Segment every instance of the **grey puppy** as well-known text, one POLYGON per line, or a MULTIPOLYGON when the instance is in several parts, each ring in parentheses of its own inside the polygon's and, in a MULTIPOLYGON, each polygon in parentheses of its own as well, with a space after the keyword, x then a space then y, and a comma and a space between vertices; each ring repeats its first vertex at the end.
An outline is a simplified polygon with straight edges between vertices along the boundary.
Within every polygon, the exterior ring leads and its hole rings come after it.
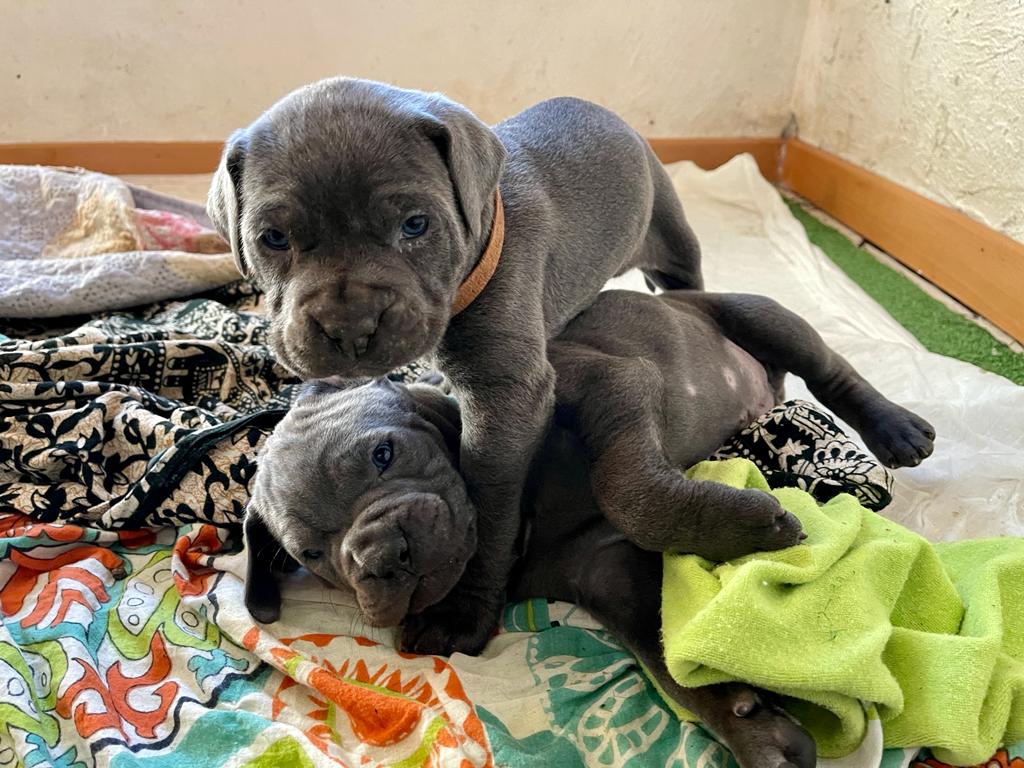
POLYGON ((701 288, 699 247, 664 170, 644 140, 615 115, 593 104, 568 97, 544 102, 491 128, 445 97, 340 77, 316 83, 292 93, 228 141, 207 202, 210 217, 230 243, 240 270, 266 291, 272 346, 282 362, 304 378, 377 376, 428 354, 447 377, 462 402, 464 422, 459 461, 477 517, 481 556, 473 558, 450 596, 405 625, 404 647, 423 652, 478 652, 495 626, 519 528, 519 501, 529 461, 538 448, 554 407, 554 372, 546 357, 546 342, 592 301, 608 277, 639 266, 653 283, 665 288, 701 288), (497 268, 486 288, 464 312, 451 317, 457 291, 481 259, 503 210, 505 239, 497 268))
MULTIPOLYGON (((815 746, 808 735, 753 689, 737 684, 683 690, 666 671, 660 640, 661 551, 697 552, 718 559, 795 544, 802 538, 797 520, 780 509, 770 517, 753 514, 767 494, 687 479, 678 470, 707 456, 730 435, 780 399, 785 371, 802 376, 816 396, 857 429, 871 450, 890 466, 915 465, 931 453, 934 432, 927 422, 883 397, 827 346, 805 322, 764 297, 677 291, 659 297, 616 291, 604 293, 549 346, 558 377, 556 420, 537 456, 524 499, 523 553, 509 583, 510 598, 543 597, 572 601, 588 609, 639 658, 668 694, 703 720, 732 750, 743 768, 815 765, 815 746)), ((460 415, 456 402, 431 385, 400 386, 384 379, 350 390, 317 383, 279 425, 262 455, 245 527, 249 561, 246 603, 261 621, 277 620, 281 598, 268 566, 281 551, 334 585, 352 588, 369 621, 390 625, 439 597, 470 555, 472 520, 458 472, 460 415)))

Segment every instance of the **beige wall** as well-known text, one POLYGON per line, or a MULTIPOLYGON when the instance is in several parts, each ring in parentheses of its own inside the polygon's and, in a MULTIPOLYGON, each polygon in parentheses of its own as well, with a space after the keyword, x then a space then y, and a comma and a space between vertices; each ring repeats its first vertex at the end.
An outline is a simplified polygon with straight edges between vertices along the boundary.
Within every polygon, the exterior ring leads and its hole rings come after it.
POLYGON ((1006 0, 812 0, 793 100, 801 138, 970 215, 1024 243, 1024 3, 1006 0))
POLYGON ((447 93, 492 122, 551 95, 571 94, 593 99, 615 109, 646 135, 775 135, 786 124, 808 0, 547 0, 490 1, 484 0, 258 0, 210 0, 0 0, 0 98, 0 142, 113 139, 221 139, 297 85, 334 74, 363 76, 447 93))
POLYGON ((549 95, 574 94, 606 104, 650 136, 776 135, 795 111, 802 138, 954 207, 1024 242, 1024 5, 1017 0, 521 0, 501 2, 482 0, 209 0, 0 0, 0 142, 150 139, 221 139, 296 85, 340 72, 445 92, 493 122, 549 95))

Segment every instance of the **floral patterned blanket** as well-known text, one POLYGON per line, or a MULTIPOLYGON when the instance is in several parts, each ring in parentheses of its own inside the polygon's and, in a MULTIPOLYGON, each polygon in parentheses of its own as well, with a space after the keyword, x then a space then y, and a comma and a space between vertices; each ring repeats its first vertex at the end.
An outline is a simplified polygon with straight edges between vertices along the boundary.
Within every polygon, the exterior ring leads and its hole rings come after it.
MULTIPOLYGON (((238 528, 261 443, 287 408, 295 383, 267 349, 258 293, 242 282, 194 298, 56 322, 6 321, 0 334, 0 414, 0 766, 139 767, 381 765, 730 766, 728 753, 696 725, 680 724, 650 686, 635 660, 584 613, 569 605, 538 600, 508 606, 501 631, 479 658, 418 657, 396 652, 393 634, 364 625, 351 597, 325 588, 302 572, 287 578, 281 622, 258 626, 245 610, 242 595, 244 568, 238 528)), ((752 458, 776 484, 798 484, 822 498, 848 490, 876 509, 887 503, 892 484, 887 474, 839 431, 829 416, 805 402, 781 405, 742 433, 720 453, 752 458)), ((876 754, 862 765, 906 766, 910 754, 876 754)))

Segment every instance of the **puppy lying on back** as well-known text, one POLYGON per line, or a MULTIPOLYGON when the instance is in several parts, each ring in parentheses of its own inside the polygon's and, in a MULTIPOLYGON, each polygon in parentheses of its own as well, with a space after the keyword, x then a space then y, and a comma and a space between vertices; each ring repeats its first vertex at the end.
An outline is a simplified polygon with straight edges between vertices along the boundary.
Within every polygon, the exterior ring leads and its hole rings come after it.
MULTIPOLYGON (((800 319, 763 297, 676 291, 656 297, 630 291, 605 292, 548 347, 558 378, 556 421, 536 458, 522 509, 530 531, 508 589, 514 599, 543 596, 583 605, 638 657, 667 693, 698 716, 733 750, 741 766, 815 765, 814 746, 807 734, 748 688, 734 685, 682 690, 665 671, 660 640, 661 551, 676 550, 718 559, 797 544, 802 536, 798 522, 765 493, 686 479, 678 470, 700 460, 781 398, 781 380, 787 369, 803 377, 818 398, 859 431, 870 449, 889 466, 916 464, 931 452, 934 433, 926 422, 882 397, 800 319)), ((458 469, 460 420, 458 405, 432 385, 401 386, 382 379, 350 390, 314 384, 277 428, 262 455, 244 528, 250 563, 245 602, 257 620, 276 621, 281 599, 264 554, 279 547, 329 583, 353 589, 369 621, 392 626, 444 598, 471 557, 488 557, 476 545, 473 513, 458 469)))

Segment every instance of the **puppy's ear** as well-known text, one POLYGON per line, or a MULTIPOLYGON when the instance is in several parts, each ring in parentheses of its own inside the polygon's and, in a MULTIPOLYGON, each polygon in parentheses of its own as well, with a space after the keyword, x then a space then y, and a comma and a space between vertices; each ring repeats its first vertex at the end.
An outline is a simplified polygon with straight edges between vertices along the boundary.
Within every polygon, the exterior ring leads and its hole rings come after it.
POLYGON ((244 277, 249 278, 249 269, 244 255, 240 227, 241 204, 240 197, 240 188, 248 135, 242 130, 234 132, 225 145, 219 166, 213 178, 207 201, 207 212, 219 233, 229 242, 238 270, 244 277))
POLYGON ((426 118, 423 122, 425 132, 438 148, 447 166, 461 215, 471 235, 476 239, 485 236, 487 223, 483 221, 484 210, 493 197, 503 170, 506 156, 505 148, 491 129, 465 108, 439 95, 428 96, 424 108, 426 118))
POLYGON ((245 605, 254 618, 263 623, 272 623, 278 620, 280 614, 281 600, 280 591, 271 569, 273 562, 277 557, 280 546, 269 530, 261 516, 259 508, 256 504, 250 503, 247 509, 243 524, 244 542, 248 566, 245 587, 245 605))
POLYGON ((422 383, 414 383, 406 386, 406 390, 412 399, 417 413, 439 431, 454 462, 458 466, 461 442, 461 409, 456 399, 446 394, 436 386, 422 383))

